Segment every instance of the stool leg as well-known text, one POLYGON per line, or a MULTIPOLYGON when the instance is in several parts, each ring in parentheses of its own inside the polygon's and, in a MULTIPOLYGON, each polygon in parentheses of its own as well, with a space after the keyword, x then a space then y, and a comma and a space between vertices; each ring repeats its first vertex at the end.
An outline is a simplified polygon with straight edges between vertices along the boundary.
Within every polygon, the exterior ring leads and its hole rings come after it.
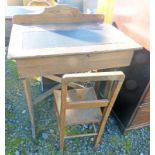
POLYGON ((26 98, 28 108, 30 117, 31 124, 32 130, 32 137, 35 138, 35 127, 34 114, 32 101, 31 90, 30 86, 29 79, 22 79, 23 84, 26 98))
POLYGON ((102 120, 100 124, 98 135, 97 135, 95 143, 95 146, 96 148, 99 142, 105 127, 105 125, 109 116, 115 101, 122 85, 124 80, 120 80, 119 82, 115 82, 113 86, 112 93, 112 97, 110 102, 108 106, 109 107, 104 108, 102 116, 103 116, 102 120))
MULTIPOLYGON (((64 104, 63 102, 61 106, 60 119, 60 148, 63 152, 64 146, 64 137, 65 123, 65 111, 64 104)), ((64 102, 64 101, 65 100, 61 101, 64 102)))
POLYGON ((102 116, 103 115, 102 121, 101 122, 99 128, 98 134, 95 141, 95 146, 96 148, 99 142, 103 132, 104 132, 105 125, 107 121, 108 117, 110 113, 110 111, 109 113, 107 109, 109 108, 104 108, 103 112, 102 116))
POLYGON ((60 118, 60 148, 63 152, 64 146, 64 137, 65 123, 65 116, 66 106, 65 106, 67 94, 67 86, 66 85, 62 85, 61 96, 61 103, 60 118))
POLYGON ((65 130, 64 122, 61 121, 60 124, 60 148, 63 152, 64 146, 64 128, 65 130))

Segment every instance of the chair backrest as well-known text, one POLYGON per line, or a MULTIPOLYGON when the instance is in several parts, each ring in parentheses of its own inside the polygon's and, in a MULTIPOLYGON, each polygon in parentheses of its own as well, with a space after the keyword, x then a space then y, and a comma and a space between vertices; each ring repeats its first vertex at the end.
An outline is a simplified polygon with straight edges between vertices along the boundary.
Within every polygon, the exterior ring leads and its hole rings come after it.
POLYGON ((62 88, 61 99, 62 103, 61 104, 62 110, 65 108, 90 108, 105 107, 109 105, 112 100, 114 102, 116 98, 123 83, 125 76, 123 72, 119 71, 114 71, 112 72, 106 72, 88 73, 83 73, 69 74, 65 74, 62 78, 62 88), (108 91, 111 91, 111 94, 108 99, 99 99, 92 101, 82 101, 75 103, 77 104, 72 104, 72 103, 67 101, 67 97, 68 85, 70 82, 89 82, 91 81, 95 81, 93 82, 102 81, 107 81, 112 82, 111 89, 108 91), (89 104, 89 103, 93 103, 94 104, 89 104))

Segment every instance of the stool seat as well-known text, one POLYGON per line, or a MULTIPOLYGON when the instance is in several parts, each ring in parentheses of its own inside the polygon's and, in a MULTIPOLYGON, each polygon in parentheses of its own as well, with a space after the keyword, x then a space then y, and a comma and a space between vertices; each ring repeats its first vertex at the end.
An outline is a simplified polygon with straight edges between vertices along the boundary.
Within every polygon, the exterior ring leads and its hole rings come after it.
MULTIPOLYGON (((75 124, 92 123, 100 122, 102 115, 100 108, 94 108, 92 109, 67 109, 66 112, 66 116, 65 123, 68 125, 75 124)), ((78 103, 78 101, 93 101, 97 100, 97 97, 94 88, 85 88, 81 89, 72 89, 67 91, 67 102, 70 102, 74 104, 78 103)), ((56 105, 57 110, 59 115, 60 115, 61 103, 61 90, 56 90, 55 89, 54 94, 56 105)))

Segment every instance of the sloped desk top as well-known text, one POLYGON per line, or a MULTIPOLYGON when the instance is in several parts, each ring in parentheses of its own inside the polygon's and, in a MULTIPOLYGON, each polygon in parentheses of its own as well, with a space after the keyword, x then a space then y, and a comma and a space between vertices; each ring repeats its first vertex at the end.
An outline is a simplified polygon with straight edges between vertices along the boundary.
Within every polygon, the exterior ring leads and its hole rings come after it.
POLYGON ((91 53, 96 53, 123 50, 135 50, 141 48, 141 46, 124 34, 112 26, 105 24, 92 24, 56 24, 48 25, 50 24, 34 25, 20 25, 14 24, 12 30, 10 43, 8 53, 8 58, 19 59, 19 58, 38 57, 42 57, 60 55, 80 54, 91 53))

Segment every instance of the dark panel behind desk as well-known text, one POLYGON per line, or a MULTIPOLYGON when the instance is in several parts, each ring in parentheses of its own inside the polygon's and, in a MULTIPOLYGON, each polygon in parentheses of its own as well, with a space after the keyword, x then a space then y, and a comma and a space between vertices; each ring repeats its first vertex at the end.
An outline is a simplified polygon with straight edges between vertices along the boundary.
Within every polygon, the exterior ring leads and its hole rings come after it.
MULTIPOLYGON (((123 130, 124 131, 128 129, 126 128, 130 128, 130 126, 138 108, 142 103, 140 103, 143 99, 142 100, 143 93, 145 90, 150 78, 150 56, 148 51, 144 49, 143 50, 137 51, 135 52, 131 65, 127 67, 120 68, 119 70, 122 70, 125 74, 126 76, 125 81, 119 94, 114 107, 113 110, 116 117, 120 123, 123 130)), ((136 126, 140 125, 142 124, 133 124, 136 126)), ((150 122, 147 120, 148 122, 145 122, 146 124, 150 122)), ((150 117, 148 116, 147 116, 148 118, 150 117)))

